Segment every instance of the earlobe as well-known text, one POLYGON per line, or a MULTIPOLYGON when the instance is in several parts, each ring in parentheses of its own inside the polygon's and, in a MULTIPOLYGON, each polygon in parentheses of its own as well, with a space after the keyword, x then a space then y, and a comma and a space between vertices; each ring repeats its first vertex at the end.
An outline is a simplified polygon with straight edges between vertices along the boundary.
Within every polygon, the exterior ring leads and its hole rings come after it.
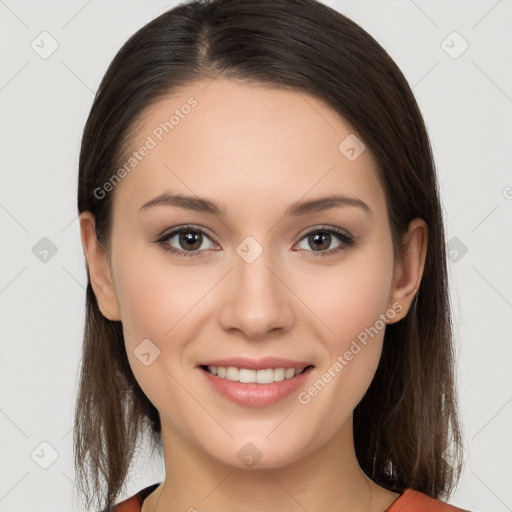
POLYGON ((80 221, 80 229, 82 245, 87 262, 91 284, 93 289, 101 312, 107 319, 115 321, 121 320, 120 310, 113 283, 110 268, 107 257, 107 253, 103 246, 98 242, 96 234, 94 215, 89 212, 82 212, 79 217, 80 221))
POLYGON ((421 281, 425 264, 428 240, 428 226, 424 220, 418 218, 411 221, 407 232, 403 238, 402 261, 396 263, 394 271, 392 287, 389 300, 389 304, 399 303, 401 307, 400 313, 395 316, 393 320, 387 323, 393 323, 406 316, 420 286, 421 281))

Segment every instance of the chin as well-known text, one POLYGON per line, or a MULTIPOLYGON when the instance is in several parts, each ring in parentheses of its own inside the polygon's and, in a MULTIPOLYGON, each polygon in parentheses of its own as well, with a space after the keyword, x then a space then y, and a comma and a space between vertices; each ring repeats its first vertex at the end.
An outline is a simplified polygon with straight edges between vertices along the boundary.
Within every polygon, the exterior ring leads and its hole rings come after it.
POLYGON ((312 446, 310 443, 291 439, 292 438, 285 433, 272 440, 267 437, 267 432, 258 436, 250 436, 244 435, 228 440, 224 443, 216 443, 215 446, 204 446, 205 451, 223 464, 241 469, 268 469, 284 467, 294 462, 306 454, 307 448, 312 446), (283 441, 288 438, 287 444, 283 441))

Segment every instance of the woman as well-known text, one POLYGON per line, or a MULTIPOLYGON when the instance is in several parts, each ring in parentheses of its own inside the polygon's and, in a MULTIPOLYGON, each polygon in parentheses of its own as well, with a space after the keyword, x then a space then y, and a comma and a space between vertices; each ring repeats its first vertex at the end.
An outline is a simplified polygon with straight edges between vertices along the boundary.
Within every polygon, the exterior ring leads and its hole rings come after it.
POLYGON ((172 510, 359 510, 370 511, 459 510, 440 501, 455 486, 460 469, 460 434, 457 414, 442 216, 429 140, 419 108, 401 71, 375 40, 354 22, 315 0, 217 0, 187 2, 167 11, 134 34, 114 58, 100 86, 85 127, 79 163, 78 208, 88 275, 86 318, 80 385, 75 418, 75 453, 77 480, 90 506, 94 499, 102 510, 157 512, 172 510), (141 433, 148 431, 165 458, 166 478, 115 506, 141 433))

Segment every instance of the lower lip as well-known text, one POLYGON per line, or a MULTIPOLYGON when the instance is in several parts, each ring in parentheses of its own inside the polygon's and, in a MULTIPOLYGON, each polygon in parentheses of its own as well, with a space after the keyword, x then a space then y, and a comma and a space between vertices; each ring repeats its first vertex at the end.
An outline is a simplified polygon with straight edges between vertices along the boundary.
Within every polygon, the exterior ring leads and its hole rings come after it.
POLYGON ((200 367, 199 370, 204 376, 213 389, 228 399, 238 404, 253 407, 264 407, 275 403, 288 396, 302 386, 315 367, 311 366, 298 375, 292 378, 267 384, 253 383, 243 383, 219 377, 214 375, 200 367))

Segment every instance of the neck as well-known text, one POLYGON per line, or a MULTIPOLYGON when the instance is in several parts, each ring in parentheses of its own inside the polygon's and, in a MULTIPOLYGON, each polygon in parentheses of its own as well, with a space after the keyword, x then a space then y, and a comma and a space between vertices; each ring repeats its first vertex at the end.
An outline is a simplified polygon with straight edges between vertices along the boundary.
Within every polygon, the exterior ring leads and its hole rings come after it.
POLYGON ((238 468, 223 463, 194 446, 176 432, 169 424, 162 421, 162 431, 166 476, 161 485, 144 501, 142 512, 170 512, 180 510, 194 512, 201 510, 212 512, 235 512, 242 508, 248 512, 255 512, 263 510, 279 510, 283 512, 302 510, 313 512, 327 510, 358 512, 384 512, 399 495, 386 490, 377 485, 366 476, 358 464, 353 445, 352 420, 347 422, 330 441, 319 449, 282 466, 258 469, 257 465, 251 468, 238 468))

